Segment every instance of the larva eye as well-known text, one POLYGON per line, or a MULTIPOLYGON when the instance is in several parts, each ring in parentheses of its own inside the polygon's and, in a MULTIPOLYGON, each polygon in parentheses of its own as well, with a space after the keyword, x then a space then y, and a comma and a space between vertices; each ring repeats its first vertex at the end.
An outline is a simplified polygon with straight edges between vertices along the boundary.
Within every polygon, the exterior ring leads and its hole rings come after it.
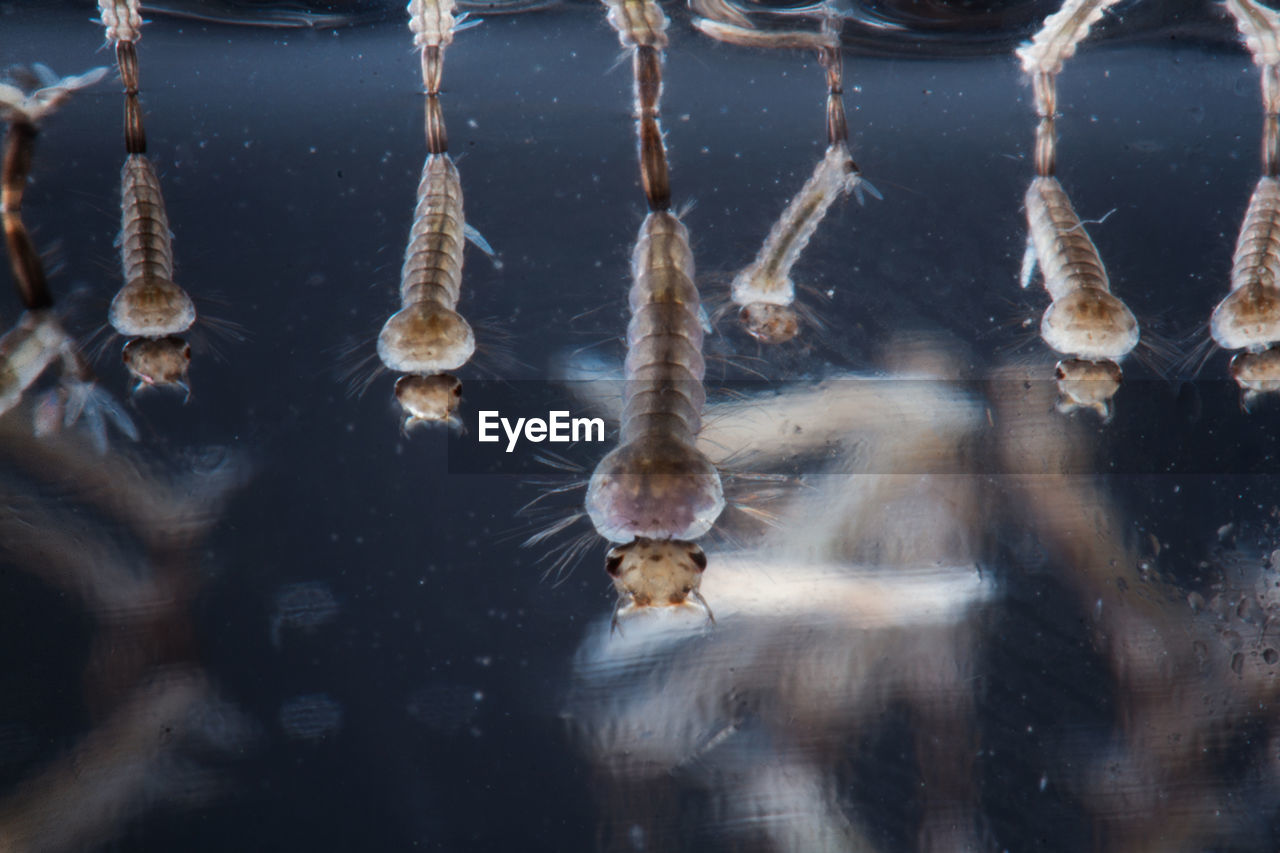
POLYGON ((708 561, 704 551, 700 547, 695 545, 690 552, 690 558, 700 572, 705 570, 708 561))

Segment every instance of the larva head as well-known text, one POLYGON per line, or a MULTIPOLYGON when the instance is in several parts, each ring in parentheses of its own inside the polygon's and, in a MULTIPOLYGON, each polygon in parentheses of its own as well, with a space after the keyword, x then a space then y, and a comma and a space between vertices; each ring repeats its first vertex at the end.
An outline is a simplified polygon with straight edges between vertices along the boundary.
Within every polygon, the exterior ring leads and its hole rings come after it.
POLYGON ((1213 339, 1225 349, 1256 349, 1280 341, 1280 289, 1255 282, 1233 290, 1215 309, 1210 320, 1210 328, 1213 339))
POLYGON ((130 374, 139 382, 137 388, 175 386, 186 389, 188 370, 191 358, 190 346, 180 337, 169 336, 161 338, 138 338, 127 342, 122 353, 123 361, 130 374))
POLYGON ((612 548, 606 558, 606 570, 611 577, 619 597, 619 608, 616 615, 621 616, 640 608, 679 606, 689 603, 690 598, 700 602, 698 590, 708 560, 701 547, 690 541, 667 539, 652 539, 640 537, 630 543, 612 548))
POLYGON ((461 399, 463 383, 451 374, 439 374, 428 376, 412 374, 399 377, 395 385, 395 396, 406 416, 403 426, 405 433, 422 424, 439 423, 448 424, 457 422, 454 413, 461 399))
POLYGON ((183 333, 196 321, 196 309, 188 294, 179 286, 168 280, 151 277, 140 277, 126 284, 113 298, 109 311, 109 322, 119 334, 130 337, 146 337, 155 338, 183 333))
POLYGON ((1079 359, 1061 360, 1056 367, 1057 384, 1060 396, 1057 407, 1062 413, 1069 413, 1081 408, 1094 409, 1105 422, 1111 415, 1110 404, 1122 381, 1122 372, 1118 364, 1110 360, 1094 361, 1079 359))
POLYGON ((1229 369, 1232 377, 1243 391, 1242 404, 1246 411, 1258 397, 1264 394, 1280 391, 1280 346, 1273 346, 1259 353, 1247 352, 1239 353, 1232 359, 1229 369))
POLYGON ((785 343, 795 337, 799 330, 799 319, 796 311, 790 305, 781 305, 762 302, 755 302, 743 306, 739 312, 739 318, 745 329, 752 337, 764 343, 771 344, 785 343))
POLYGON ((1094 361, 1110 360, 1117 361, 1132 351, 1139 341, 1138 323, 1128 308, 1110 292, 1094 288, 1081 288, 1053 302, 1046 311, 1041 321, 1041 334, 1044 341, 1055 351, 1094 361))
POLYGON ((388 319, 380 332, 377 343, 378 356, 387 367, 397 372, 430 375, 458 369, 469 360, 475 349, 475 337, 470 325, 458 313, 435 302, 426 301, 409 304, 388 319))
POLYGON ((658 539, 695 539, 709 530, 724 507, 723 489, 716 467, 696 448, 676 441, 650 442, 641 440, 620 446, 600 461, 592 475, 586 499, 586 509, 598 533, 609 541, 626 542, 639 537, 658 539))

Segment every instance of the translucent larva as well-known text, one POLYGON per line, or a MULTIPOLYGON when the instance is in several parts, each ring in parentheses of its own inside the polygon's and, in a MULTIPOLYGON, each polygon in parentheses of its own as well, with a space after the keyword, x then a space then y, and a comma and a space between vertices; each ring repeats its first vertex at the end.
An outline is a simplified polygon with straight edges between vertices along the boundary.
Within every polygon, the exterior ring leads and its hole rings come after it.
POLYGON ((1055 351, 1072 357, 1059 362, 1057 373, 1063 408, 1087 407, 1108 415, 1106 404, 1118 386, 1121 374, 1118 364, 1139 342, 1139 325, 1128 307, 1110 292, 1106 270, 1097 251, 1056 178, 1040 176, 1032 180, 1025 197, 1029 238, 1022 284, 1026 287, 1037 264, 1041 269, 1045 287, 1053 301, 1041 319, 1041 338, 1055 351))
POLYGON ((588 487, 586 510, 600 536, 620 544, 610 552, 607 567, 626 607, 682 603, 697 592, 706 557, 692 541, 708 532, 725 505, 719 471, 696 446, 704 400, 700 301, 693 277, 693 259, 684 225, 670 211, 651 212, 643 222, 633 256, 624 405, 618 446, 597 465, 588 487))

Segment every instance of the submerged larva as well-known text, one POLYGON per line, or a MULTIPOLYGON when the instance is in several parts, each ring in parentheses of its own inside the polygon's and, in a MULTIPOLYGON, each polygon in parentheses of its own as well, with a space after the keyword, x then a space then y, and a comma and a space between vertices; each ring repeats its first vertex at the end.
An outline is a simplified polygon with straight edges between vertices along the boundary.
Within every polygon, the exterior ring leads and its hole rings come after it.
POLYGON ((1058 363, 1058 384, 1065 411, 1078 407, 1092 408, 1107 417, 1107 403, 1121 381, 1118 363, 1135 348, 1139 340, 1138 323, 1126 305, 1111 293, 1102 260, 1056 178, 1040 176, 1032 180, 1025 197, 1029 236, 1021 281, 1026 288, 1038 263, 1045 286, 1053 300, 1041 321, 1041 337, 1053 350, 1072 357, 1058 363))
POLYGON ((196 308, 187 293, 174 282, 172 238, 159 180, 154 167, 146 156, 136 154, 127 156, 122 172, 122 223, 119 241, 124 284, 112 301, 109 311, 109 320, 116 332, 128 337, 161 337, 179 334, 188 330, 196 321, 196 308))
POLYGON ((1217 344, 1226 349, 1244 350, 1230 363, 1230 373, 1244 393, 1242 402, 1246 408, 1261 394, 1280 391, 1280 279, 1280 183, 1277 179, 1280 164, 1280 14, 1248 0, 1229 0, 1226 4, 1256 65, 1261 68, 1261 86, 1264 117, 1262 148, 1262 175, 1254 189, 1237 237, 1231 273, 1231 292, 1215 307, 1210 320, 1210 334, 1217 344))
POLYGON ((105 449, 107 419, 132 438, 138 435, 131 421, 100 388, 80 355, 75 340, 66 332, 54 311, 54 303, 40 256, 36 251, 20 212, 32 161, 38 121, 62 103, 71 92, 100 80, 106 69, 98 69, 77 77, 59 78, 46 66, 36 66, 32 75, 43 85, 28 95, 9 83, 0 83, 0 116, 10 123, 0 178, 0 212, 10 261, 25 312, 16 325, 0 338, 0 414, 12 410, 53 363, 61 363, 60 386, 44 395, 36 410, 36 433, 41 434, 73 424, 83 416, 92 431, 92 438, 99 449, 105 449))
POLYGON ((136 382, 135 389, 171 386, 187 390, 187 371, 190 360, 190 349, 179 335, 189 330, 197 318, 195 305, 186 291, 174 282, 172 238, 158 175, 149 159, 144 154, 129 154, 122 170, 121 233, 119 239, 124 283, 111 302, 107 319, 116 332, 130 339, 122 354, 124 364, 136 382))
POLYGON ((458 369, 469 360, 475 349, 475 337, 470 325, 455 309, 460 295, 464 240, 463 206, 459 175, 449 154, 430 154, 424 163, 418 188, 417 203, 401 274, 401 310, 386 321, 378 337, 377 348, 379 357, 388 368, 403 373, 434 374, 458 369))
POLYGON ((791 271, 834 202, 843 196, 858 191, 865 182, 844 143, 828 146, 826 153, 800 191, 790 202, 772 228, 753 262, 736 275, 731 286, 731 298, 740 308, 739 317, 745 328, 754 338, 766 343, 780 343, 791 339, 799 331, 799 318, 794 306, 795 286, 790 276, 791 271))
POLYGON ((693 277, 693 261, 685 226, 669 211, 650 212, 642 225, 632 259, 631 318, 627 334, 626 382, 619 445, 598 464, 587 487, 586 510, 600 536, 621 544, 610 552, 608 567, 625 610, 634 607, 683 603, 696 593, 706 557, 692 540, 708 532, 725 506, 719 471, 696 446, 704 397, 700 301, 693 277))
POLYGON ((775 49, 798 48, 817 50, 826 73, 828 93, 826 109, 828 148, 801 190, 792 198, 770 231, 753 262, 734 276, 730 295, 745 330, 762 343, 783 343, 798 334, 801 322, 795 304, 795 286, 789 274, 834 202, 852 192, 862 203, 864 190, 879 198, 879 193, 863 178, 849 151, 847 123, 843 103, 843 66, 838 13, 825 2, 816 8, 822 24, 818 30, 763 30, 733 22, 694 18, 694 26, 708 36, 737 45, 775 49))

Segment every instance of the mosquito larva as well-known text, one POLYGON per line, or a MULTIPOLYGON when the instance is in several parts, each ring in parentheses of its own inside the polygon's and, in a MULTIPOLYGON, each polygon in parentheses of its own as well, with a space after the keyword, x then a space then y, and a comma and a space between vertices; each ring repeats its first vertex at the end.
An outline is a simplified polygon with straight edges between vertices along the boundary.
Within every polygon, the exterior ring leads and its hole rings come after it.
POLYGON ((1258 182, 1242 224, 1233 259, 1230 294, 1217 305, 1210 320, 1210 330, 1213 340, 1224 349, 1245 350, 1231 364, 1232 375, 1246 392, 1246 403, 1256 394, 1274 390, 1280 379, 1280 364, 1272 353, 1275 344, 1280 342, 1280 249, 1280 181, 1273 177, 1263 177, 1258 182))
POLYGON ((632 259, 633 283, 629 299, 632 314, 627 333, 626 383, 619 445, 598 464, 587 487, 586 509, 599 535, 619 545, 611 550, 606 565, 620 596, 620 615, 633 607, 681 604, 696 594, 707 558, 692 540, 708 532, 725 505, 719 471, 695 445, 705 396, 699 297, 693 278, 693 261, 686 228, 670 211, 654 211, 643 222, 632 259))
POLYGON ((1109 413, 1107 402, 1118 386, 1121 374, 1118 362, 1136 347, 1139 340, 1138 324, 1128 307, 1110 292, 1107 275, 1099 255, 1057 179, 1041 176, 1034 178, 1025 196, 1029 236, 1022 277, 1023 288, 1027 286, 1038 262, 1046 288, 1053 301, 1041 320, 1041 336, 1049 347, 1072 358, 1060 361, 1057 367, 1058 386, 1062 396, 1061 408, 1066 412, 1078 407, 1092 408, 1105 418, 1109 413))
POLYGON ((196 309, 189 295, 174 282, 172 238, 159 178, 146 153, 147 147, 141 107, 138 100, 138 66, 136 43, 140 38, 142 22, 138 0, 99 0, 100 21, 106 29, 106 39, 115 45, 119 73, 125 88, 125 147, 127 155, 121 174, 121 231, 119 239, 124 284, 112 300, 107 319, 117 333, 130 339, 123 349, 122 360, 135 382, 134 391, 147 387, 176 387, 188 392, 187 376, 191 352, 186 340, 178 336, 189 329, 196 321, 196 309))
POLYGON ((122 225, 119 239, 124 285, 112 301, 109 311, 109 322, 120 334, 131 337, 156 337, 178 334, 190 328, 197 316, 194 305, 188 295, 174 282, 172 240, 168 219, 158 177, 149 159, 142 155, 130 155, 126 159, 121 175, 122 187, 122 225))
POLYGON ((817 49, 826 72, 828 89, 827 118, 828 148, 799 193, 793 197, 771 229, 754 261, 735 276, 731 286, 731 301, 739 307, 739 319, 748 333, 763 343, 782 343, 796 336, 800 326, 791 271, 835 200, 853 192, 862 203, 864 190, 879 198, 879 193, 864 180, 849 151, 847 126, 843 104, 843 66, 838 14, 825 3, 817 9, 823 18, 820 30, 760 30, 722 21, 694 18, 694 26, 711 37, 734 44, 753 47, 817 49))
POLYGON ((460 424, 454 413, 461 398, 461 382, 448 372, 463 367, 477 349, 472 326, 455 310, 460 297, 465 240, 469 238, 490 255, 494 254, 486 242, 465 224, 460 177, 449 153, 446 127, 439 97, 444 51, 465 15, 455 17, 455 0, 411 0, 408 9, 415 45, 420 50, 425 94, 424 129, 428 152, 419 181, 413 221, 401 271, 401 308, 385 322, 377 339, 377 354, 387 368, 402 373, 395 386, 395 396, 405 416, 401 426, 405 432, 425 423, 460 424))
POLYGON ((725 505, 718 470, 695 445, 704 401, 701 310, 687 230, 671 211, 668 165, 658 120, 662 81, 662 52, 667 45, 667 17, 654 0, 605 0, 609 21, 618 32, 623 48, 632 48, 639 166, 650 212, 642 224, 632 256, 631 318, 627 332, 626 383, 619 444, 596 467, 588 484, 586 511, 600 537, 619 544, 609 551, 605 566, 618 593, 615 620, 636 607, 684 605, 691 599, 707 607, 698 591, 707 556, 692 540, 708 532, 725 505))
POLYGON ((475 350, 475 337, 470 325, 455 309, 460 295, 464 240, 463 206, 459 175, 448 154, 431 154, 426 158, 418 188, 418 200, 401 274, 401 310, 389 318, 379 334, 377 348, 379 357, 388 368, 403 373, 433 374, 457 369, 467 362, 475 350))
POLYGON ((137 382, 136 388, 171 385, 185 389, 190 350, 180 334, 191 328, 198 315, 189 294, 173 281, 172 237, 158 176, 149 159, 143 154, 129 154, 122 170, 122 223, 119 241, 124 284, 112 300, 108 314, 109 323, 121 336, 149 340, 148 345, 126 346, 125 365, 137 382))
POLYGON ((1247 407, 1258 395, 1280 390, 1280 305, 1280 182, 1277 178, 1280 167, 1280 77, 1280 14, 1247 0, 1228 0, 1226 5, 1261 72, 1262 99, 1265 118, 1262 149, 1262 176, 1256 185, 1238 235, 1231 273, 1231 292, 1215 307, 1210 322, 1211 337, 1224 349, 1244 350, 1232 359, 1229 372, 1244 392, 1242 402, 1247 407))
POLYGON ((49 113, 72 93, 101 79, 106 69, 98 69, 76 77, 58 78, 49 68, 38 64, 31 75, 43 85, 28 95, 9 83, 0 83, 0 117, 10 123, 0 183, 0 209, 10 261, 26 312, 15 327, 0 337, 0 414, 9 411, 54 362, 61 362, 62 374, 59 386, 44 396, 42 405, 37 407, 37 432, 45 432, 75 423, 83 413, 94 430, 93 439, 100 449, 105 447, 105 415, 125 434, 137 438, 132 423, 98 387, 88 367, 80 357, 75 341, 67 334, 52 309, 54 304, 41 261, 21 217, 21 206, 37 133, 36 121, 49 113))
POLYGON ((735 276, 731 286, 731 300, 740 307, 739 317, 745 328, 752 336, 766 343, 780 343, 789 340, 799 332, 799 317, 794 307, 795 289, 790 273, 832 204, 841 197, 858 190, 865 182, 844 143, 828 146, 826 153, 800 191, 790 202, 770 231, 754 261, 735 276))

